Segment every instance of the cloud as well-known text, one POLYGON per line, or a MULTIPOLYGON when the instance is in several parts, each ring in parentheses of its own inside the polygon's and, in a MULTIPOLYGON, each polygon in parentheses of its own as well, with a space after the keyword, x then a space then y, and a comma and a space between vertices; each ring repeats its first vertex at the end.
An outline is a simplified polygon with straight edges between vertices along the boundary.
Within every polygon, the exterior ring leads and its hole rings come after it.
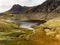
POLYGON ((3 12, 8 10, 12 7, 13 3, 11 0, 0 0, 0 12, 3 12))
POLYGON ((14 4, 19 4, 23 6, 33 6, 38 5, 45 1, 46 0, 0 0, 0 12, 3 12, 10 9, 14 4))
POLYGON ((32 5, 35 6, 33 5, 38 5, 44 2, 45 1, 47 0, 32 0, 32 5))
POLYGON ((38 5, 47 0, 17 0, 19 1, 15 0, 15 3, 19 4, 23 6, 33 6, 38 5))

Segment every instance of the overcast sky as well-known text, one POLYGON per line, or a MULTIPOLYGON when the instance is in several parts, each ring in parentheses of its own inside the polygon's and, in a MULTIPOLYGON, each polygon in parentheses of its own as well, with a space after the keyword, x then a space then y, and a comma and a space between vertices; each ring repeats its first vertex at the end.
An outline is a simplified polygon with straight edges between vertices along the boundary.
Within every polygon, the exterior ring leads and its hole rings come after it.
POLYGON ((0 0, 0 12, 3 12, 8 10, 15 4, 19 4, 23 6, 35 6, 40 4, 44 2, 46 0, 0 0))

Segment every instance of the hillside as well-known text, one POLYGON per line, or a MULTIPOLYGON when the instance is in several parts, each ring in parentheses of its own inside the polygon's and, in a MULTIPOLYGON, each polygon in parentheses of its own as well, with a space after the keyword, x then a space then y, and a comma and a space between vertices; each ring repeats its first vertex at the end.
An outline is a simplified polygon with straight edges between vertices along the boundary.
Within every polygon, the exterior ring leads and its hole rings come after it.
POLYGON ((32 8, 32 9, 26 12, 28 12, 28 16, 30 19, 37 20, 35 19, 40 20, 48 20, 60 17, 60 12, 59 14, 60 10, 59 12, 60 8, 60 1, 58 0, 46 0, 45 2, 40 5, 37 6, 32 8))
POLYGON ((17 19, 21 20, 22 18, 22 20, 26 19, 33 20, 48 20, 58 17, 60 17, 59 14, 60 16, 59 12, 60 8, 59 10, 60 6, 60 1, 56 0, 47 0, 40 5, 32 7, 29 7, 21 6, 18 4, 13 5, 13 6, 10 10, 3 13, 2 13, 0 17, 3 18, 7 17, 5 18, 9 19, 7 18, 12 19, 17 19))
POLYGON ((48 14, 47 19, 48 20, 56 18, 60 18, 60 4, 57 8, 50 13, 48 14))
POLYGON ((48 0, 46 1, 40 5, 37 6, 32 8, 29 12, 50 12, 54 10, 60 5, 60 1, 54 0, 48 0))
POLYGON ((22 6, 18 4, 14 4, 11 8, 11 9, 5 12, 1 13, 0 14, 0 20, 1 18, 4 19, 20 19, 18 20, 23 19, 27 19, 28 18, 26 12, 26 11, 31 9, 33 7, 30 7, 22 6))
POLYGON ((29 10, 30 7, 21 6, 18 4, 17 4, 13 5, 13 6, 10 10, 11 13, 14 14, 24 13, 25 11, 29 10))
POLYGON ((38 5, 33 7, 26 7, 26 6, 22 6, 18 4, 13 5, 13 7, 9 10, 3 13, 0 13, 0 45, 60 45, 60 1, 59 0, 47 0, 40 5, 38 5), (31 22, 35 23, 35 22, 39 22, 39 24, 31 26, 31 28, 33 28, 33 30, 30 29, 27 29, 27 28, 23 28, 25 25, 28 27, 29 25, 33 24, 31 22), (23 20, 24 21, 25 20, 26 22, 24 23, 24 22, 22 22, 20 23, 20 21, 22 21, 23 20), (26 23, 26 22, 28 22, 31 23, 31 24, 26 23), (21 28, 21 25, 24 25, 24 26, 22 26, 22 28, 21 28), (14 22, 14 20, 17 20, 14 22), (21 23, 24 23, 24 24, 21 23), (27 20, 27 21, 26 20, 27 20), (26 23, 26 24, 25 23, 26 23))

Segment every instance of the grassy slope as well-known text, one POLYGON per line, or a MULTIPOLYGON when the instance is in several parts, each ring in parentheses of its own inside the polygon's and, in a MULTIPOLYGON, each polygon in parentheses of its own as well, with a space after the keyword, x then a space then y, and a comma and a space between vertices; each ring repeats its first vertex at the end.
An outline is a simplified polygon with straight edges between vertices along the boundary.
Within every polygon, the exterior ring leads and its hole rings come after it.
MULTIPOLYGON (((32 34, 32 31, 30 31, 29 29, 22 29, 22 28, 18 28, 18 26, 15 24, 10 22, 5 22, 4 20, 0 22, 0 34, 3 34, 0 36, 0 40, 4 39, 4 40, 8 40, 2 43, 4 43, 4 45, 13 45, 14 44, 14 45, 60 45, 60 40, 59 40, 60 38, 59 37, 56 37, 57 35, 60 34, 59 30, 60 31, 60 19, 53 19, 53 20, 50 20, 44 24, 33 27, 35 28, 35 34, 34 35, 31 35, 32 34), (49 30, 55 30, 55 31, 53 31, 53 32, 57 32, 52 34, 52 35, 47 33, 49 33, 52 32, 52 31, 50 31, 50 32, 46 33, 46 31, 43 30, 48 30, 49 31, 49 30), (44 29, 44 28, 48 28, 48 29, 44 29), (48 34, 47 36, 46 34, 48 34), (2 22, 4 22, 2 23, 2 22), (19 30, 17 31, 17 30, 19 30), (50 29, 51 28, 51 29, 50 29), (6 34, 7 33, 7 34, 6 34), (8 41, 8 42, 7 42, 8 41)), ((34 17, 35 15, 33 17, 28 16, 29 19, 36 19, 36 17, 34 17), (33 17, 34 17, 34 18, 33 17)), ((40 19, 40 17, 39 17, 40 13, 38 13, 37 19, 40 19), (39 17, 39 18, 38 17, 39 17)), ((21 17, 17 16, 17 18, 19 17, 20 18, 23 19, 23 17, 25 17, 25 16, 20 16, 21 17)), ((51 13, 52 15, 55 15, 55 13, 51 13)), ((8 19, 8 17, 10 17, 10 16, 7 16, 7 19, 8 19)), ((20 15, 20 14, 17 14, 17 15, 20 15)), ((25 15, 25 14, 22 14, 25 15)), ((5 18, 3 17, 5 19, 6 17, 5 18)), ((33 14, 31 16, 32 16, 33 14)), ((45 19, 45 17, 44 18, 45 19)), ((37 14, 36 14, 37 15, 37 14)), ((57 14, 56 14, 57 15, 57 14)), ((45 16, 45 15, 44 15, 45 16)), ((15 16, 16 17, 16 16, 15 16)), ((53 17, 54 17, 54 16, 53 17)), ((59 36, 60 36, 60 35, 59 36)))
MULTIPOLYGON (((30 36, 28 35, 26 36, 26 34, 25 34, 21 37, 21 35, 19 37, 13 38, 13 40, 10 40, 11 41, 5 42, 4 44, 6 45, 13 45, 14 44, 14 45, 60 45, 60 40, 59 40, 60 38, 58 38, 58 36, 56 37, 56 35, 60 34, 60 33, 57 32, 60 31, 60 28, 59 27, 60 25, 57 25, 58 22, 60 24, 60 20, 57 19, 50 20, 47 22, 45 24, 39 25, 33 27, 35 29, 35 33, 33 33, 34 35, 32 35, 30 36), (53 27, 48 25, 52 25, 52 24, 56 26, 54 26, 53 27), (52 29, 47 29, 47 28, 52 28, 52 29), (53 23, 54 21, 55 23, 53 23), (46 26, 47 24, 48 26, 46 26), (51 33, 52 31, 53 33, 51 33), (55 34, 54 32, 56 32, 55 34), (54 29, 54 28, 56 28, 54 29), (49 31, 51 31, 49 32, 49 31), (47 35, 47 34, 49 34, 47 35), (58 28, 57 27, 58 27, 58 28), (53 29, 53 30, 52 29, 53 29), (46 32, 47 31, 47 32, 46 32), (49 33, 50 33, 50 34, 49 33), (52 34, 52 35, 51 35, 52 34)), ((25 31, 26 30, 26 33, 29 34, 29 33, 27 33, 27 32, 30 32, 30 31, 27 31, 27 29, 23 29, 21 28, 21 30, 25 31)), ((31 33, 30 34, 31 34, 31 33)))
POLYGON ((14 44, 15 42, 14 40, 17 39, 19 37, 21 38, 21 37, 24 37, 24 39, 26 39, 25 37, 29 35, 32 34, 32 31, 28 29, 23 29, 18 27, 17 25, 14 23, 13 22, 7 22, 8 21, 2 20, 0 19, 0 42, 5 45, 6 43, 7 42, 7 44, 10 44, 10 41, 11 41, 11 44, 14 44), (13 40, 14 42, 12 42, 13 40), (1 41, 2 41, 2 42, 1 41), (8 42, 7 41, 8 41, 8 42))

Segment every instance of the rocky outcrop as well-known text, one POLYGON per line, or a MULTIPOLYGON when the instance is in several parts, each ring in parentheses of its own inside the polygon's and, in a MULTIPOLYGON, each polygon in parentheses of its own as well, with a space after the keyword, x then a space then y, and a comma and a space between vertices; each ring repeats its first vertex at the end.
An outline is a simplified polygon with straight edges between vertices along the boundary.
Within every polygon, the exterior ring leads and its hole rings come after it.
POLYGON ((35 7, 34 7, 29 11, 27 12, 50 12, 54 10, 60 5, 60 1, 56 0, 48 0, 46 1, 40 5, 39 5, 35 7))
POLYGON ((14 14, 22 12, 23 7, 17 4, 18 5, 13 5, 13 6, 10 11, 12 12, 10 13, 14 13, 14 14))
POLYGON ((16 14, 23 13, 29 9, 30 7, 21 6, 18 4, 17 4, 13 5, 13 6, 10 10, 10 11, 12 14, 16 14))

